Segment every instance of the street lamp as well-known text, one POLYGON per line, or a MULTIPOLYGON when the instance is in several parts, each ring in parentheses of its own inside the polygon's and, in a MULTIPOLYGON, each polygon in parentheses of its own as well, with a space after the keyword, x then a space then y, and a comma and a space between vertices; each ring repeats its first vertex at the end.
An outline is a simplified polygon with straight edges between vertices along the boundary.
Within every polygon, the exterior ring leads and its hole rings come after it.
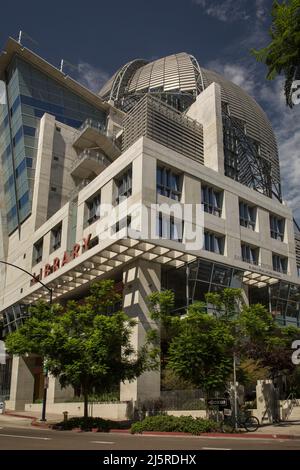
MULTIPOLYGON (((21 271, 28 275, 33 279, 40 284, 45 288, 46 288, 49 293, 49 302, 50 308, 51 310, 53 298, 53 290, 48 286, 44 283, 37 277, 25 269, 11 263, 1 260, 0 259, 0 264, 1 264, 12 267, 21 271)), ((48 372, 47 367, 44 367, 44 389, 43 393, 42 414, 41 421, 46 421, 46 407, 47 399, 48 377, 48 372)))

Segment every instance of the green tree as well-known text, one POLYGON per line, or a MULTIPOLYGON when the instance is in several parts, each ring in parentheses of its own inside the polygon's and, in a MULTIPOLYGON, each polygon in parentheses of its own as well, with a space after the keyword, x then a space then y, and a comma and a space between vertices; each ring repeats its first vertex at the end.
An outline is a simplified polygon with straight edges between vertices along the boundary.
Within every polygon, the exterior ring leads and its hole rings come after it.
POLYGON ((295 78, 297 69, 300 67, 300 0, 290 0, 280 3, 274 0, 272 8, 272 24, 269 33, 271 41, 266 47, 260 50, 251 50, 252 54, 256 57, 257 61, 262 62, 268 67, 267 79, 271 80, 282 73, 285 77, 285 86, 284 86, 287 105, 291 107, 293 106, 291 98, 291 89, 292 83, 295 78))
POLYGON ((263 305, 257 304, 256 305, 244 306, 238 319, 239 339, 237 346, 239 348, 241 356, 259 361, 260 365, 268 370, 270 378, 274 379, 277 375, 291 373, 295 367, 291 360, 291 356, 292 352, 291 347, 293 340, 299 339, 299 329, 293 326, 283 327, 279 326, 276 321, 263 305))
POLYGON ((34 353, 46 358, 47 366, 50 373, 58 378, 62 387, 69 385, 81 390, 84 400, 84 417, 88 417, 88 398, 95 388, 106 390, 117 382, 134 379, 147 370, 155 369, 158 365, 157 356, 158 352, 149 341, 136 353, 129 338, 136 323, 121 311, 109 314, 111 308, 120 301, 120 295, 115 292, 113 280, 106 280, 92 284, 89 296, 81 303, 70 301, 65 309, 56 304, 50 309, 48 304, 41 302, 30 309, 31 316, 20 329, 9 335, 6 340, 6 347, 10 353, 20 355, 27 353, 34 353))
POLYGON ((166 365, 169 345, 172 338, 177 335, 180 317, 174 314, 175 298, 174 292, 172 290, 154 291, 148 298, 148 303, 150 318, 159 324, 159 329, 153 332, 153 342, 156 336, 157 347, 159 346, 161 353, 161 368, 164 369, 166 365))
POLYGON ((242 290, 238 288, 225 288, 219 292, 212 292, 206 293, 205 298, 206 302, 214 314, 221 318, 228 320, 233 319, 237 316, 241 308, 242 298, 242 290))
POLYGON ((223 388, 232 371, 232 349, 234 345, 234 338, 229 324, 213 316, 206 313, 206 305, 198 302, 192 305, 188 308, 186 316, 183 317, 180 322, 178 335, 172 339, 170 345, 168 353, 168 367, 174 371, 181 378, 190 382, 195 386, 204 390, 207 397, 212 392, 223 388))
POLYGON ((259 304, 248 306, 242 303, 242 289, 227 288, 221 291, 206 294, 206 304, 197 302, 190 306, 185 317, 179 318, 173 323, 168 317, 169 313, 167 300, 170 294, 164 298, 163 320, 172 334, 166 335, 167 343, 164 347, 166 359, 166 367, 175 372, 177 376, 202 388, 207 392, 223 388, 226 381, 232 378, 232 358, 234 351, 241 360, 241 369, 238 373, 239 377, 247 384, 253 377, 264 378, 269 377, 273 379, 280 374, 292 374, 295 368, 291 360, 291 345, 294 340, 299 338, 299 329, 291 326, 282 328, 263 305, 259 304))

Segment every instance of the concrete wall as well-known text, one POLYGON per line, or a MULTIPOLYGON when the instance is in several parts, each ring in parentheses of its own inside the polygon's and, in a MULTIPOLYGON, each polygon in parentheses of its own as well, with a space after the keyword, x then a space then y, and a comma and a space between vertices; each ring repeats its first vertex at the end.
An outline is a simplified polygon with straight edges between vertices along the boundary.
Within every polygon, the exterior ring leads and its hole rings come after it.
POLYGON ((10 396, 10 400, 6 402, 7 409, 18 410, 24 410, 25 404, 29 401, 33 401, 34 385, 34 378, 32 370, 33 370, 35 359, 34 357, 30 357, 14 356, 13 359, 12 370, 11 383, 10 396))
MULTIPOLYGON (((106 419, 117 420, 124 420, 128 419, 128 413, 130 413, 131 408, 131 404, 123 403, 102 403, 100 404, 89 404, 89 416, 98 417, 106 419)), ((69 413, 69 417, 76 416, 83 416, 84 410, 84 404, 80 402, 76 403, 67 403, 47 404, 47 413, 62 415, 61 416, 63 420, 63 412, 67 411, 69 413)), ((27 403, 25 406, 25 411, 41 413, 42 409, 42 404, 33 404, 27 403)))
POLYGON ((178 417, 183 416, 191 416, 195 418, 206 418, 206 410, 169 410, 166 412, 168 416, 169 415, 178 417))

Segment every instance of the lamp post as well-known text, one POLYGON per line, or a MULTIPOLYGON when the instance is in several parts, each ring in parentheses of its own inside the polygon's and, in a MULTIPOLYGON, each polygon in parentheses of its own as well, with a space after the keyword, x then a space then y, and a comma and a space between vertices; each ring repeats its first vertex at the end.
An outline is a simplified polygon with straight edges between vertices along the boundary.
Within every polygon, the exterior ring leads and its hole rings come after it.
MULTIPOLYGON (((25 269, 11 263, 1 260, 0 259, 0 264, 1 264, 12 267, 19 270, 28 275, 33 279, 44 287, 49 293, 49 302, 50 308, 52 307, 53 295, 53 290, 34 275, 25 269)), ((44 371, 43 369, 44 377, 44 384, 43 397, 42 412, 41 421, 46 421, 46 407, 47 399, 48 377, 48 371, 44 364, 44 371)))
POLYGON ((237 430, 238 424, 237 418, 238 416, 238 405, 237 400, 238 402, 237 393, 237 384, 236 369, 237 361, 236 354, 234 351, 233 358, 233 373, 234 391, 234 416, 235 430, 237 430))

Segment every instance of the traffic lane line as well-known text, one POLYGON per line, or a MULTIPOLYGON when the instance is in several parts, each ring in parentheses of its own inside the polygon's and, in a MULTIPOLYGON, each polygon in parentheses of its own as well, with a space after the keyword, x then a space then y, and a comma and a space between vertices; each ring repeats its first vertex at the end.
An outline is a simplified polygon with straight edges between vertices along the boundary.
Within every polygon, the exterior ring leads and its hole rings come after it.
POLYGON ((90 441, 91 443, 102 444, 108 444, 112 445, 110 444, 115 444, 115 442, 109 441, 90 441))
POLYGON ((205 450, 221 450, 228 451, 233 450, 229 448, 225 448, 211 447, 203 447, 200 449, 205 450))
POLYGON ((7 434, 0 433, 0 437, 9 437, 16 438, 29 439, 44 440, 48 441, 53 439, 51 438, 43 437, 25 436, 23 435, 7 434))

